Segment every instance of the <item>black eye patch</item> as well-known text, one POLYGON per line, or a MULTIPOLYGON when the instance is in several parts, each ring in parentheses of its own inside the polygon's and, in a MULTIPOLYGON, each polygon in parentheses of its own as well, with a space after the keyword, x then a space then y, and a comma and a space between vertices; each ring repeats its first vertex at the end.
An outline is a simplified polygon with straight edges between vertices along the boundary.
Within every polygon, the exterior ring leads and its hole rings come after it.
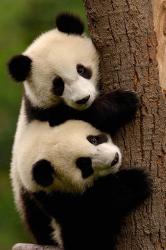
POLYGON ((87 178, 92 175, 94 171, 93 171, 91 158, 87 157, 81 157, 77 159, 76 162, 77 167, 81 170, 82 176, 84 179, 87 178))
POLYGON ((60 77, 56 77, 53 81, 53 93, 58 96, 62 96, 64 89, 64 82, 62 78, 60 77))
POLYGON ((98 145, 104 143, 108 141, 108 137, 104 134, 101 134, 96 136, 90 135, 88 136, 87 139, 90 143, 97 146, 98 145))
POLYGON ((46 187, 52 184, 54 180, 55 176, 55 172, 53 167, 50 162, 44 159, 43 159, 41 160, 40 160, 33 165, 32 172, 32 176, 33 178, 36 182, 38 184, 41 186, 46 187))
POLYGON ((87 79, 90 79, 92 77, 92 73, 91 69, 84 66, 80 64, 79 64, 76 66, 78 74, 87 79))

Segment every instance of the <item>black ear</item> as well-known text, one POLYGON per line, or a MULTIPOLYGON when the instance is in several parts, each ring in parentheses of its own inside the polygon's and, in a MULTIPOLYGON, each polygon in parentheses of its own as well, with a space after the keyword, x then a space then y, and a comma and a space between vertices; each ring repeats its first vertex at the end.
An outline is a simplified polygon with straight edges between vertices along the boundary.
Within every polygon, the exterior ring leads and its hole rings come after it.
POLYGON ((30 73, 32 60, 27 56, 21 55, 16 55, 9 61, 8 66, 9 72, 14 79, 15 80, 19 82, 25 80, 29 74, 30 73))
POLYGON ((44 159, 38 161, 33 165, 32 170, 32 177, 35 182, 39 185, 45 187, 49 186, 53 183, 55 176, 55 172, 53 167, 49 161, 44 159))
POLYGON ((67 13, 63 13, 59 15, 58 15, 56 19, 56 27, 57 27, 59 31, 69 34, 81 35, 84 31, 84 25, 80 18, 74 15, 67 13))

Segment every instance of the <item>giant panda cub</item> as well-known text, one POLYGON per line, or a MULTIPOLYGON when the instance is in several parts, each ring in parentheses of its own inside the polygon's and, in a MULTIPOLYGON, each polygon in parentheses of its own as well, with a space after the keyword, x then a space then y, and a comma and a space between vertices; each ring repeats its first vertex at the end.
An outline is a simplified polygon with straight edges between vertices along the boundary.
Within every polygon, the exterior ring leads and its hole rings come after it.
POLYGON ((149 178, 143 170, 137 169, 127 169, 118 171, 121 165, 121 153, 108 134, 102 133, 84 121, 70 120, 61 125, 50 128, 47 122, 34 121, 28 126, 20 142, 18 155, 14 158, 18 165, 14 165, 11 172, 11 176, 14 184, 16 203, 21 214, 38 243, 47 245, 49 244, 57 246, 61 249, 68 250, 90 250, 113 249, 116 241, 116 237, 120 230, 121 223, 123 218, 139 205, 150 195, 151 189, 149 178))
POLYGON ((20 55, 14 56, 9 63, 9 72, 14 79, 19 82, 24 81, 24 93, 19 121, 17 130, 19 134, 24 132, 24 124, 29 124, 32 120, 48 121, 51 126, 60 124, 69 119, 75 119, 87 121, 97 128, 105 132, 114 133, 117 129, 133 119, 138 107, 138 99, 136 93, 131 91, 119 90, 112 91, 102 96, 99 95, 98 80, 99 82, 99 56, 91 39, 84 34, 84 26, 81 20, 77 17, 70 14, 60 14, 56 19, 56 28, 45 33, 40 36, 20 55))

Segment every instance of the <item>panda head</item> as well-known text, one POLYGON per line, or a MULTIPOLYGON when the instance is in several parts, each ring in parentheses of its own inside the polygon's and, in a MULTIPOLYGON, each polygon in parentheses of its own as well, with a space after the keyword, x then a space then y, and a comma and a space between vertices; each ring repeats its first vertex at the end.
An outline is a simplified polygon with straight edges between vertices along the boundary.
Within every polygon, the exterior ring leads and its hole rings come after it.
POLYGON ((97 86, 98 76, 98 68, 99 58, 96 50, 90 38, 83 34, 84 26, 79 18, 70 14, 61 14, 56 19, 56 28, 45 33, 40 36, 30 45, 22 55, 13 56, 8 65, 11 76, 18 82, 23 81, 25 89, 25 95, 29 98, 33 105, 42 108, 47 108, 56 105, 58 102, 63 101, 68 105, 76 109, 84 109, 90 106, 98 94, 97 86))
POLYGON ((26 188, 32 191, 37 191, 45 189, 69 192, 83 192, 87 188, 93 185, 95 180, 101 177, 118 171, 121 164, 121 153, 118 147, 113 142, 110 136, 102 133, 87 123, 82 121, 70 120, 63 124, 52 128, 46 123, 40 123, 40 131, 37 130, 38 126, 38 122, 30 124, 26 136, 23 141, 23 145, 20 145, 20 151, 18 157, 18 168, 22 181, 26 188))

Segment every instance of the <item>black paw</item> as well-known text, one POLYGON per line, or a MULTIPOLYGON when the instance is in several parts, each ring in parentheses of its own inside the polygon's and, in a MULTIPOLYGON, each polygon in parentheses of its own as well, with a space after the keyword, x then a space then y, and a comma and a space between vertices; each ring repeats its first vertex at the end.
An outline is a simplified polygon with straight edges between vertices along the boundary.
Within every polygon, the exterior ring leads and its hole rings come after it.
POLYGON ((149 174, 142 169, 134 168, 132 169, 128 169, 120 171, 119 172, 117 175, 120 179, 124 186, 128 188, 133 196, 133 198, 135 201, 136 205, 138 205, 140 204, 151 195, 152 191, 152 179, 151 179, 149 174))
POLYGON ((134 91, 124 90, 118 89, 120 90, 116 90, 111 93, 110 92, 110 97, 113 101, 114 99, 115 106, 119 111, 119 116, 120 114, 123 118, 124 116, 124 120, 126 120, 126 122, 130 121, 135 118, 135 115, 140 105, 140 103, 138 95, 134 91))
POLYGON ((139 105, 139 99, 137 95, 134 91, 120 90, 121 89, 113 91, 109 93, 99 96, 89 108, 83 112, 81 112, 82 116, 81 118, 86 121, 90 123, 97 128, 105 132, 111 133, 112 135, 117 132, 119 128, 123 126, 135 118, 135 115, 138 109, 139 105))

